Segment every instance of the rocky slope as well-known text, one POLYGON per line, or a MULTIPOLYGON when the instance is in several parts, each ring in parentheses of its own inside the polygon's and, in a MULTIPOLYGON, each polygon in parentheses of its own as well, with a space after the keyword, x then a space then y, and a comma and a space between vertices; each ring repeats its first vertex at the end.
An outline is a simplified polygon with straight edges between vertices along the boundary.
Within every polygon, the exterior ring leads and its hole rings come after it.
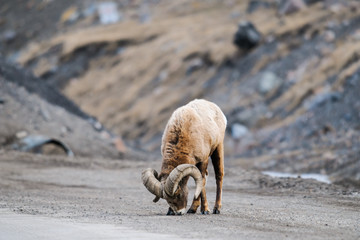
MULTIPOLYGON (((284 1, 199 1, 187 0, 172 2, 151 0, 118 5, 123 17, 119 23, 103 26, 92 14, 64 23, 59 15, 56 31, 32 42, 15 54, 8 52, 7 56, 33 71, 37 75, 54 86, 61 88, 63 93, 78 104, 83 111, 98 118, 105 126, 124 138, 129 145, 159 154, 160 137, 167 120, 174 109, 194 98, 204 98, 216 102, 223 110, 230 122, 226 141, 226 152, 229 157, 238 158, 238 164, 244 167, 257 169, 293 172, 313 172, 331 175, 334 181, 350 186, 359 186, 359 115, 359 58, 360 44, 359 31, 360 3, 356 1, 289 1, 302 3, 302 5, 284 6, 284 1), (249 51, 238 49, 232 42, 238 23, 245 20, 252 22, 262 36, 261 41, 257 47, 249 51), (239 124, 249 129, 240 141, 233 139, 232 130, 239 124)), ((74 1, 78 13, 87 8, 87 1, 81 5, 74 1)), ((59 8, 64 14, 70 3, 64 3, 63 8, 59 8)), ((52 1, 44 9, 53 5, 52 1)))
POLYGON ((113 136, 94 119, 83 112, 73 103, 52 87, 38 79, 34 77, 29 73, 15 67, 0 58, 0 149, 7 151, 13 149, 26 149, 39 151, 43 151, 54 154, 66 154, 60 149, 56 149, 55 145, 42 149, 36 149, 37 143, 40 136, 59 141, 69 147, 76 156, 93 156, 113 158, 119 158, 124 153, 125 149, 116 149, 116 141, 122 141, 118 137, 113 136))

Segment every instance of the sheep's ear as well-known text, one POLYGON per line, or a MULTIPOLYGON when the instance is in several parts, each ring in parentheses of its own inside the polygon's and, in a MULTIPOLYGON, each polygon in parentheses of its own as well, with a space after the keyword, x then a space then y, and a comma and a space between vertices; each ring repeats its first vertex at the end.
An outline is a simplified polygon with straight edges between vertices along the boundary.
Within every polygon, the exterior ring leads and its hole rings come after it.
POLYGON ((153 201, 155 203, 159 201, 160 197, 158 197, 156 196, 153 201))

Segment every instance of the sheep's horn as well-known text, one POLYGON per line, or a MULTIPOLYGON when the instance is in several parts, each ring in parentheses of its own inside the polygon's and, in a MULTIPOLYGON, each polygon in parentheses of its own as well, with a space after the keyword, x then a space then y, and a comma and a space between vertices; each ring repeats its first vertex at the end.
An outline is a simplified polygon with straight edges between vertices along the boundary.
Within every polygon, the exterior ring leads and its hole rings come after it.
POLYGON ((142 172, 142 180, 144 185, 150 192, 156 196, 154 200, 152 201, 156 202, 161 198, 163 197, 163 187, 161 183, 158 179, 158 174, 155 169, 148 168, 142 172))
POLYGON ((172 171, 168 177, 164 186, 164 190, 167 195, 172 196, 173 196, 176 191, 178 187, 179 183, 184 177, 189 176, 193 177, 196 183, 195 198, 199 198, 198 197, 201 192, 203 186, 202 181, 202 176, 200 172, 196 166, 191 164, 182 164, 178 166, 173 170, 172 171))

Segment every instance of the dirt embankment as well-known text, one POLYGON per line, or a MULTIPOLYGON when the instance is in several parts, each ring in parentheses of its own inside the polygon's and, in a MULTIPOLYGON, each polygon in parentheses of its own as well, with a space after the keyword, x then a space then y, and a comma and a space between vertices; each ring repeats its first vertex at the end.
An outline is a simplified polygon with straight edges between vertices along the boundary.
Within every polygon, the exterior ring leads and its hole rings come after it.
MULTIPOLYGON (((117 149, 115 145, 116 141, 121 141, 121 138, 115 136, 105 129, 93 118, 83 112, 73 103, 52 87, 31 75, 27 72, 16 67, 0 59, 0 94, 1 98, 0 107, 0 149, 29 148, 36 143, 37 136, 42 136, 61 141, 71 149, 76 156, 94 156, 112 158, 119 158, 125 149, 117 149), (25 141, 26 145, 22 146, 25 141)), ((65 153, 53 148, 50 152, 65 154, 65 153)))
POLYGON ((357 69, 358 62, 356 56, 359 46, 357 38, 359 4, 355 2, 327 4, 321 3, 314 4, 303 10, 290 15, 280 16, 274 4, 249 14, 247 10, 250 3, 246 1, 235 1, 223 3, 219 1, 200 2, 196 1, 184 1, 178 4, 161 2, 150 7, 153 20, 145 24, 126 19, 120 23, 108 26, 95 26, 80 30, 75 26, 67 32, 58 34, 46 41, 32 43, 20 55, 16 61, 33 68, 36 74, 52 81, 64 74, 61 69, 69 69, 75 63, 84 67, 80 73, 65 76, 70 84, 65 87, 64 93, 80 105, 83 110, 97 117, 110 128, 127 139, 140 141, 140 147, 153 150, 159 147, 157 143, 169 114, 177 107, 194 98, 205 97, 217 102, 233 122, 245 120, 233 114, 245 108, 253 110, 257 116, 244 123, 250 127, 257 127, 271 124, 277 126, 287 125, 306 112, 303 105, 304 100, 327 91, 337 91, 341 89, 347 77, 352 75, 357 69), (253 52, 239 55, 236 48, 232 43, 237 24, 241 19, 253 22, 263 37, 263 43, 253 52), (281 79, 281 85, 264 95, 258 92, 258 84, 268 71, 281 79), (60 69, 52 73, 53 66, 60 69), (160 14, 166 10, 170 10, 168 14, 160 14), (175 6, 183 10, 175 10, 175 6))

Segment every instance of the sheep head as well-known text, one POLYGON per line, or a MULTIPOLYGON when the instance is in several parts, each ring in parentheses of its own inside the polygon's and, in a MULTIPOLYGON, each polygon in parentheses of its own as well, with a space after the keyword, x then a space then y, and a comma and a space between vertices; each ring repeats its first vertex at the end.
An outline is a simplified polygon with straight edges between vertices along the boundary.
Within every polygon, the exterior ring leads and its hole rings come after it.
POLYGON ((197 167, 191 164, 182 164, 174 168, 166 179, 165 181, 160 182, 158 174, 155 169, 147 169, 143 171, 142 176, 142 180, 144 185, 150 192, 156 196, 153 201, 156 202, 161 198, 165 199, 168 203, 172 211, 176 214, 184 214, 187 203, 188 191, 186 184, 187 180, 190 176, 195 179, 196 187, 194 198, 198 198, 201 192, 202 188, 202 177, 200 172, 197 167))

